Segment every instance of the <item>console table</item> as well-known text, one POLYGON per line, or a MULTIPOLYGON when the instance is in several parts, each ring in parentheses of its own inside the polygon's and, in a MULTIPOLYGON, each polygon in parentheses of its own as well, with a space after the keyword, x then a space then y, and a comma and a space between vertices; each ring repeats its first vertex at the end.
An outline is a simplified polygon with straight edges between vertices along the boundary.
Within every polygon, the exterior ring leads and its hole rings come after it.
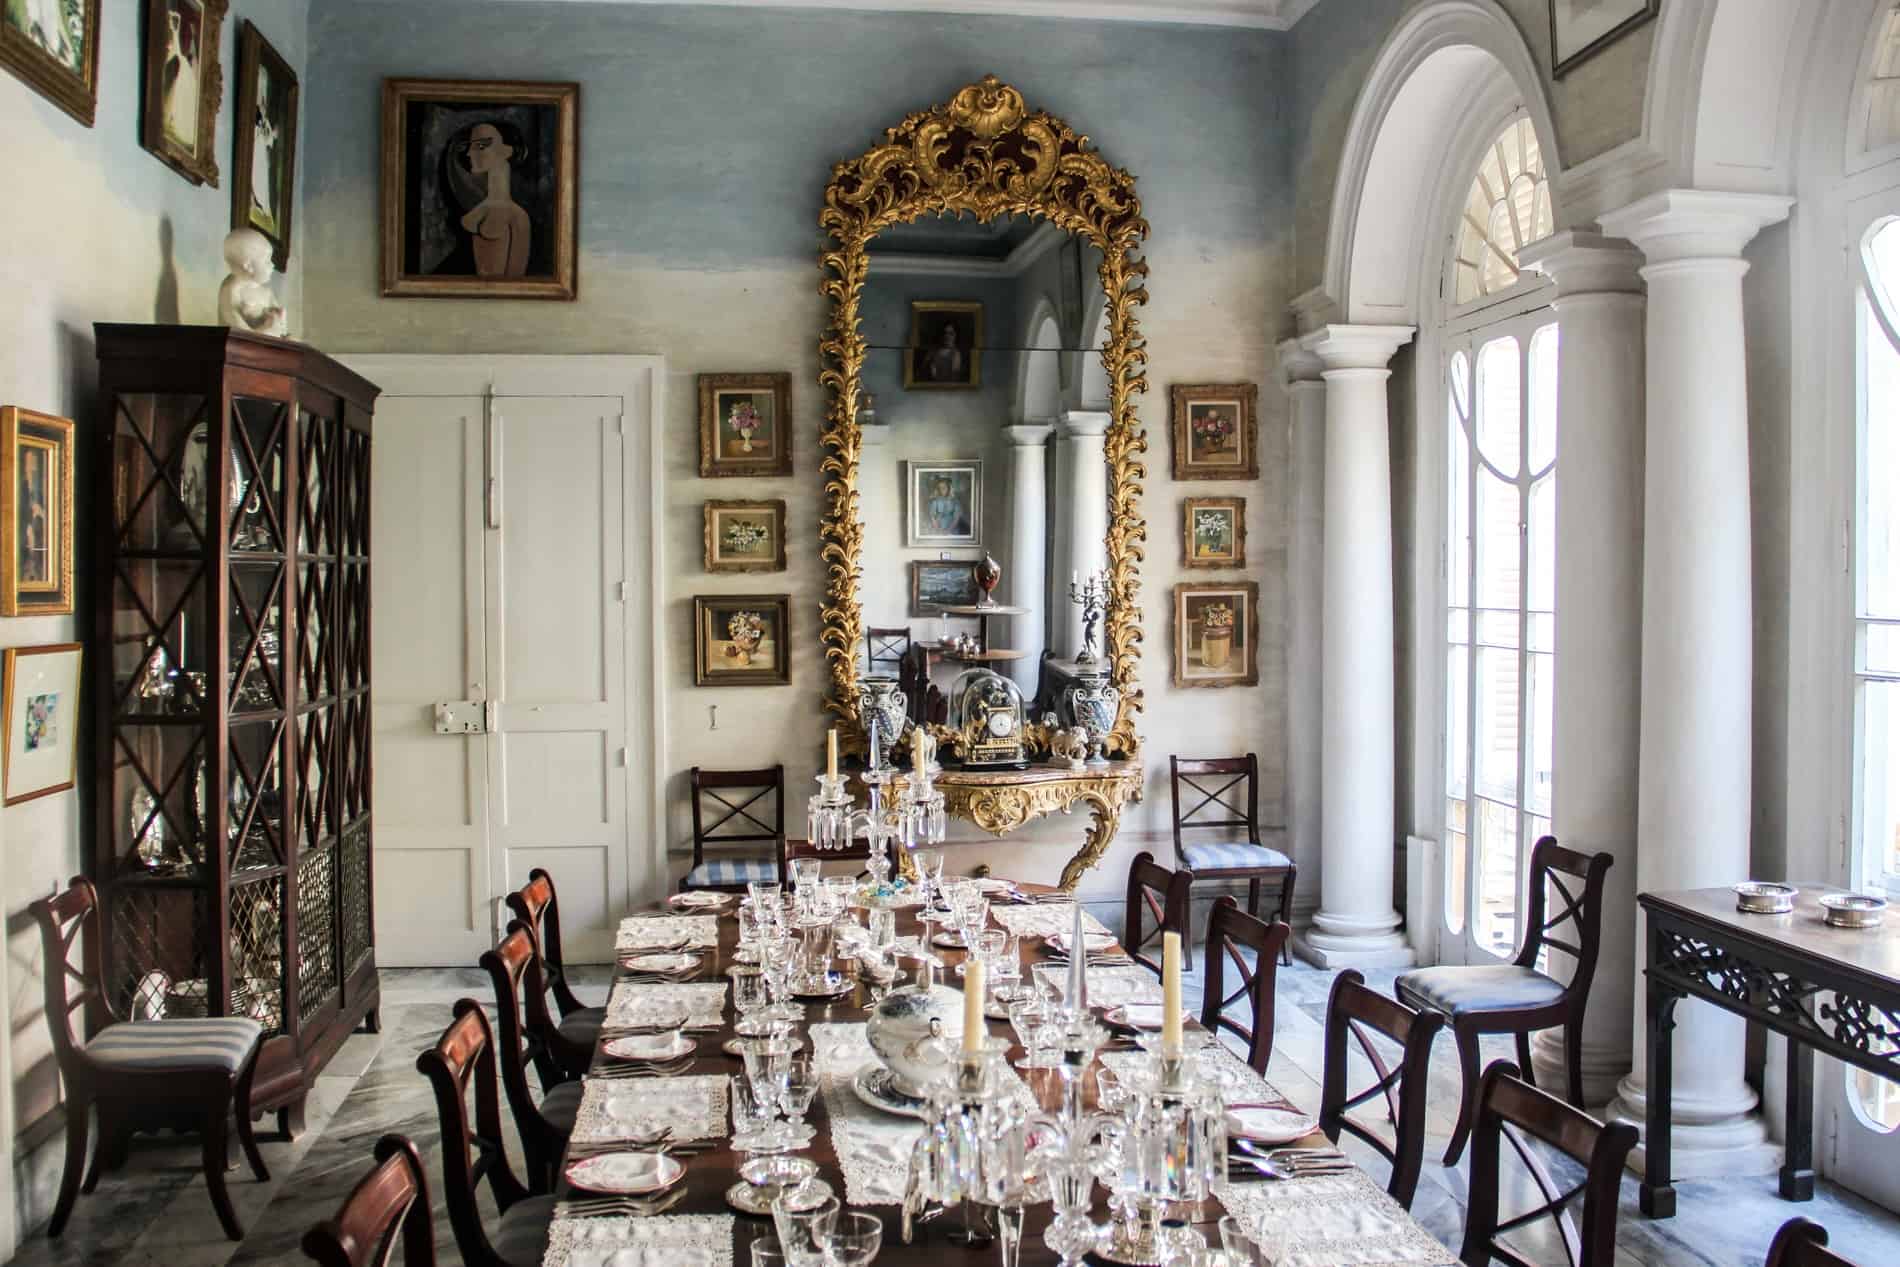
POLYGON ((1646 1165, 1638 1196, 1642 1211, 1653 1218, 1672 1217, 1676 1201, 1670 1170, 1673 1013, 1681 998, 1698 998, 1785 1036, 1788 1046, 1786 1150, 1779 1185, 1784 1198, 1801 1202, 1813 1197, 1813 1057, 1816 1052, 1900 1082, 1900 924, 1891 916, 1880 929, 1838 929, 1824 924, 1817 898, 1831 889, 1820 884, 1802 884, 1793 912, 1782 916, 1739 913, 1730 887, 1638 895, 1647 919, 1647 1045, 1646 1165))
POLYGON ((947 768, 935 778, 935 787, 945 795, 947 813, 1000 837, 1053 812, 1069 813, 1076 804, 1088 804, 1092 819, 1081 849, 1065 864, 1059 886, 1071 891, 1082 876, 1098 862, 1117 833, 1122 807, 1142 800, 1144 775, 1140 761, 1123 759, 1073 772, 1064 764, 1036 764, 1025 770, 982 771, 947 768))

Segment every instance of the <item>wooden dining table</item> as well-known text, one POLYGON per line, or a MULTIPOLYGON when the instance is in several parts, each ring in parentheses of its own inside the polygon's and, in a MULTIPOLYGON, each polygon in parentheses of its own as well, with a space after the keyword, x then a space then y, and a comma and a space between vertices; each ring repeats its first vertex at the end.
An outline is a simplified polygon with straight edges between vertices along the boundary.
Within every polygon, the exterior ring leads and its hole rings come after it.
MULTIPOLYGON (((795 1153, 816 1163, 821 1177, 846 1208, 877 1215, 885 1225, 881 1260, 923 1264, 969 1264, 998 1251, 994 1245, 979 1250, 953 1241, 950 1234, 962 1226, 959 1210, 919 1223, 909 1246, 900 1239, 901 1208, 896 1205, 857 1205, 849 1200, 823 1092, 815 1098, 806 1120, 815 1129, 810 1143, 795 1153)), ((728 1120, 718 1138, 696 1142, 680 1159, 684 1163, 683 1194, 665 1215, 731 1215, 734 1221, 732 1260, 736 1267, 750 1267, 750 1242, 777 1235, 770 1218, 745 1215, 727 1204, 725 1192, 738 1181, 738 1169, 751 1155, 731 1149, 728 1120)), ((854 961, 838 960, 834 966, 852 978, 850 991, 837 999, 806 1002, 804 1022, 796 1026, 809 1048, 811 1027, 831 1023, 861 1023, 868 1019, 870 981, 856 978, 854 961)), ((720 1027, 690 1032, 698 1044, 690 1067, 678 1076, 732 1075, 742 1072, 740 1060, 723 1052, 722 1045, 736 1035, 729 992, 720 1027)), ((735 960, 738 933, 734 902, 719 910, 717 947, 699 950, 706 962, 698 981, 724 981, 735 960)), ((1042 1267, 1059 1259, 1042 1241, 1053 1211, 1046 1203, 1026 1208, 1019 1267, 1042 1267)), ((1171 1208, 1170 1213, 1197 1228, 1211 1247, 1220 1247, 1217 1223, 1224 1209, 1211 1197, 1203 1202, 1171 1208)), ((1061 1092, 1056 1071, 1025 1068, 1018 1073, 1046 1110, 1058 1105, 1061 1092)), ((918 907, 897 910, 897 937, 920 937, 926 947, 935 929, 919 920, 918 907)), ((1034 965, 1052 957, 1040 938, 1024 936, 1017 941, 1026 982, 1034 965)), ((956 984, 956 967, 968 957, 964 950, 933 948, 944 965, 939 979, 956 984)), ((991 1035, 1009 1040, 1012 1065, 1024 1054, 1007 1022, 989 1021, 991 1035)), ((1094 1217, 1098 1225, 1110 1221, 1106 1195, 1097 1184, 1094 1217)), ((585 1201, 597 1195, 572 1189, 560 1178, 558 1197, 585 1201)), ((1017 890, 1029 898, 1057 892, 1053 887, 1022 883, 1017 890)), ((614 1063, 597 1045, 592 1069, 603 1072, 614 1063)), ((1094 1110, 1095 1078, 1084 1080, 1085 1109, 1094 1110)), ((1328 1147, 1328 1140, 1315 1130, 1300 1146, 1328 1147)), ((1455 1255, 1445 1250, 1442 1262, 1455 1263, 1455 1255)), ((639 1085, 636 1081, 614 1081, 615 1087, 639 1085)), ((551 1257, 544 1267, 567 1267, 551 1257)), ((1249 1177, 1236 1168, 1235 1181, 1249 1177)))

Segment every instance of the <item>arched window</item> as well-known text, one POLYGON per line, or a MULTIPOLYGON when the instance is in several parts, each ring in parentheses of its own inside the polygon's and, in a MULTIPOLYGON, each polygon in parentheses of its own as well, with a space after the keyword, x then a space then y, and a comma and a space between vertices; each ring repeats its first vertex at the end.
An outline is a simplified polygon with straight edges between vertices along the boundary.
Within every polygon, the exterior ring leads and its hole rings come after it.
POLYGON ((1554 229, 1550 196, 1543 158, 1532 120, 1519 116, 1498 135, 1481 160, 1465 200, 1457 236, 1453 291, 1454 302, 1460 306, 1509 288, 1519 281, 1518 253, 1526 245, 1548 235, 1554 229))
POLYGON ((1868 151, 1878 151, 1900 141, 1900 5, 1884 14, 1875 40, 1871 72, 1866 86, 1863 148, 1868 151))

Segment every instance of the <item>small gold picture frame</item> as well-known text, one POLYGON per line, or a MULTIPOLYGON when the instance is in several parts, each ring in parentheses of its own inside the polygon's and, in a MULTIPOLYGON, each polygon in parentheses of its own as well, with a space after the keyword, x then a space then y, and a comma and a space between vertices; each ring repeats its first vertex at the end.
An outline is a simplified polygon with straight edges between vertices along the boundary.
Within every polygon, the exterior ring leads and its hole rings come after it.
POLYGON ((1171 455, 1174 480, 1252 480, 1258 477, 1256 405, 1258 392, 1256 384, 1175 385, 1171 389, 1171 455))
POLYGON ((80 717, 82 643, 66 643, 9 648, 4 652, 4 706, 6 711, 3 786, 0 799, 7 806, 68 790, 75 786, 80 717))
POLYGON ((739 573, 780 572, 786 569, 785 534, 786 505, 785 501, 709 500, 703 504, 704 522, 704 567, 708 573, 739 573))
POLYGON ((299 80, 294 71, 254 24, 246 20, 241 27, 235 133, 235 161, 232 188, 232 228, 254 228, 272 242, 274 266, 281 272, 287 267, 290 249, 298 135, 299 80))
POLYGON ((100 30, 100 0, 79 0, 65 4, 24 5, 0 0, 0 64, 86 127, 93 127, 96 112, 100 30), (59 21, 62 15, 79 19, 77 31, 59 21))
POLYGON ((788 685, 790 681, 789 598, 788 594, 696 596, 693 600, 695 636, 695 686, 720 687, 788 685))
POLYGON ((1173 638, 1172 684, 1178 688, 1213 688, 1256 685, 1258 681, 1258 584, 1252 581, 1225 583, 1177 583, 1173 588, 1172 616, 1173 638))
POLYGON ((1245 499, 1238 497, 1190 497, 1183 500, 1182 551, 1181 566, 1191 569, 1238 568, 1246 566, 1246 550, 1245 499))
POLYGON ((222 28, 228 0, 147 0, 144 39, 144 91, 141 145, 192 184, 218 186, 219 169, 215 153, 216 126, 223 95, 222 28))
POLYGON ((74 612, 74 520, 73 497, 74 424, 71 420, 8 405, 0 409, 0 518, 0 616, 59 615, 74 612))
POLYGON ((981 387, 981 362, 984 332, 983 307, 980 302, 941 300, 913 301, 911 326, 904 363, 904 388, 919 390, 974 390, 981 387))
POLYGON ((762 477, 792 475, 790 373, 707 373, 698 376, 699 402, 700 458, 699 474, 703 478, 762 477))

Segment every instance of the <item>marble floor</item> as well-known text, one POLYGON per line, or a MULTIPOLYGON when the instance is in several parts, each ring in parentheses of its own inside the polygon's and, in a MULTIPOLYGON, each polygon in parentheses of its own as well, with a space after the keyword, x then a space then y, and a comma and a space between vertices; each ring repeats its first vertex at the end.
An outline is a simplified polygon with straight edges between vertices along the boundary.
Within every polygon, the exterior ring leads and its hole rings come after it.
MULTIPOLYGON (((297 1243, 308 1225, 331 1214, 366 1167, 375 1138, 394 1130, 414 1137, 437 1175, 435 1109, 414 1057, 440 1033, 455 998, 488 994, 485 974, 469 971, 385 971, 381 1035, 353 1035, 317 1083, 304 1135, 294 1142, 268 1140, 262 1145, 274 1179, 259 1185, 245 1169, 234 1173, 229 1187, 249 1234, 241 1245, 223 1238, 197 1172, 196 1141, 140 1140, 127 1169, 105 1177, 92 1197, 81 1197, 64 1236, 55 1242, 36 1229, 12 1261, 20 1267, 227 1267, 304 1262, 297 1243)), ((1617 1263, 1639 1265, 1757 1267, 1777 1226, 1797 1212, 1827 1225, 1836 1249, 1866 1267, 1900 1263, 1900 1218, 1823 1181, 1814 1202, 1795 1206, 1776 1197, 1773 1178, 1681 1183, 1677 1219, 1652 1223, 1636 1212, 1634 1176, 1624 1177, 1617 1263)), ((1301 1107, 1316 1108, 1320 1091, 1323 1015, 1331 974, 1300 965, 1280 971, 1276 1045, 1268 1077, 1301 1107)), ((1462 1238, 1466 1166, 1448 1169, 1436 1164, 1457 1109, 1456 1062, 1448 1037, 1434 1058, 1427 1162, 1413 1211, 1430 1231, 1455 1249, 1462 1238)), ((1555 1241, 1541 1231, 1515 1241, 1538 1264, 1565 1261, 1555 1241)), ((459 1263, 437 1191, 437 1226, 443 1263, 459 1263)), ((589 996, 604 995, 605 969, 575 973, 589 996)), ((1371 974, 1371 985, 1390 991, 1389 974, 1371 974)), ((1383 1177, 1383 1163, 1371 1160, 1367 1169, 1383 1177)), ((1504 1043, 1486 1057, 1510 1055, 1504 1043)))

